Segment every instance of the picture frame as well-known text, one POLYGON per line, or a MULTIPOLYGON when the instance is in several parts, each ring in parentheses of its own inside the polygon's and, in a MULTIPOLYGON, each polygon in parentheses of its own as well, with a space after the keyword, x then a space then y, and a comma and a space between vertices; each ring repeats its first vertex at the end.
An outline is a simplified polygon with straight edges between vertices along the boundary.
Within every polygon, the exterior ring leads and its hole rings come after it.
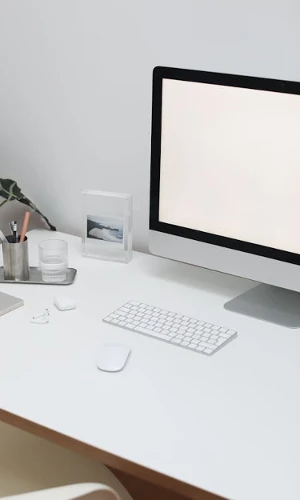
POLYGON ((82 229, 83 233, 82 244, 82 253, 84 257, 101 259, 111 261, 127 263, 132 259, 132 194, 116 193, 92 190, 84 190, 82 193, 82 229))

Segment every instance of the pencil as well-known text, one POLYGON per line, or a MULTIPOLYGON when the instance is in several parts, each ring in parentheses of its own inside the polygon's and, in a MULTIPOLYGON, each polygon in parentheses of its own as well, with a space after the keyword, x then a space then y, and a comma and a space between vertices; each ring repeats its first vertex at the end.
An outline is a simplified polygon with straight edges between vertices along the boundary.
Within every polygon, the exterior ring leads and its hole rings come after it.
POLYGON ((30 216, 30 212, 26 212, 24 218, 22 229, 21 233, 20 242, 23 242, 25 239, 26 234, 28 226, 30 216))

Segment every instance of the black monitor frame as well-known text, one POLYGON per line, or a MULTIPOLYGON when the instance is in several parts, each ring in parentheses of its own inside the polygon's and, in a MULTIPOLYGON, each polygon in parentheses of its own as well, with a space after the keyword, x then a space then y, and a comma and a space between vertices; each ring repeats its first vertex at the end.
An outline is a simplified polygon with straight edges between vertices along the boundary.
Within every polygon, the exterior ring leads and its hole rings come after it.
POLYGON ((162 97, 162 88, 164 79, 206 83, 217 85, 269 91, 273 92, 300 95, 300 82, 296 82, 219 73, 163 67, 155 67, 153 71, 152 114, 151 157, 150 202, 150 230, 152 230, 227 248, 297 265, 300 265, 300 254, 294 253, 222 236, 166 223, 159 221, 160 164, 161 154, 162 97))

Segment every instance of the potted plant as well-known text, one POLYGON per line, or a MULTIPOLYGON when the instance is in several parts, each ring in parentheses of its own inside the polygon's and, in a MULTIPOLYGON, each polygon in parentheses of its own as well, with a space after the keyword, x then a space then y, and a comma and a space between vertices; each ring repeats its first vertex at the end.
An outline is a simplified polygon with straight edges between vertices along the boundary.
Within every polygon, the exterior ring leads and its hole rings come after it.
POLYGON ((46 222, 50 229, 51 230, 56 231, 56 227, 52 225, 47 217, 32 203, 30 199, 25 196, 16 182, 11 179, 6 179, 0 178, 0 204, 0 208, 9 201, 18 201, 29 207, 34 211, 40 215, 42 219, 46 222), (1 201, 2 197, 3 201, 1 201))

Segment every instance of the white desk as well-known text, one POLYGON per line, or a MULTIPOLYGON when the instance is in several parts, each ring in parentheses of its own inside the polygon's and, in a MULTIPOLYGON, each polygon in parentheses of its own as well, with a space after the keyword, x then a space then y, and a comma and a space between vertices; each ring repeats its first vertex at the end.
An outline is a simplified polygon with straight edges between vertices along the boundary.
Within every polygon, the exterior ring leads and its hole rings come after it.
MULTIPOLYGON (((249 282, 136 252, 129 266, 80 258, 80 239, 68 236, 70 257, 68 265, 78 268, 78 276, 73 287, 14 285, 0 285, 0 290, 24 298, 26 306, 0 318, 0 418, 39 434, 100 458, 108 464, 186 493, 192 498, 198 498, 202 489, 234 500, 300 500, 300 331, 286 329, 230 313, 223 309, 224 302, 252 286, 249 282), (136 299, 234 328, 239 331, 238 338, 213 356, 207 357, 102 323, 101 318, 129 299, 136 299), (97 371, 95 363, 101 345, 112 341, 125 343, 132 347, 132 355, 124 371, 114 374, 97 371), (77 301, 77 311, 60 312, 50 305, 56 292, 67 292, 77 301), (51 322, 47 325, 29 324, 29 315, 51 306, 51 322)), ((33 266, 37 261, 37 242, 48 237, 59 237, 57 233, 34 231, 29 234, 33 266)))

